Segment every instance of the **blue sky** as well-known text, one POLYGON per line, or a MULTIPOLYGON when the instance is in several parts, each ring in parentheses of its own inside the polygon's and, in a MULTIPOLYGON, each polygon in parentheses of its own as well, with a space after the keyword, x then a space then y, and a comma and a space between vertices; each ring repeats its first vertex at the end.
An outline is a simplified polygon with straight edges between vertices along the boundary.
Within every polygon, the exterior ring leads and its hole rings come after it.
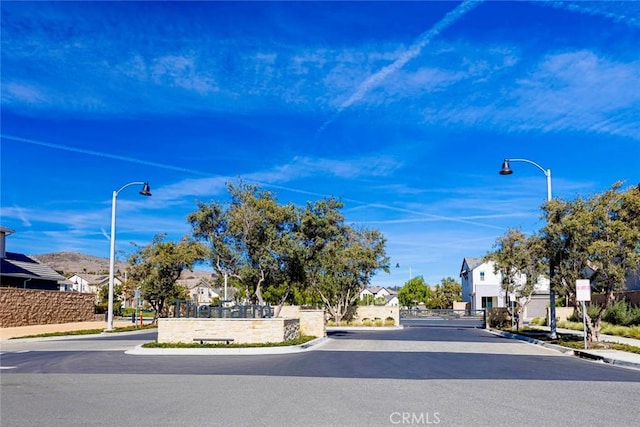
POLYGON ((552 171, 553 195, 567 199, 601 192, 620 179, 631 185, 640 181, 640 2, 159 2, 2 2, 1 224, 17 231, 8 238, 8 251, 32 254, 71 250, 108 258, 112 192, 130 181, 149 181, 154 196, 139 197, 137 187, 124 189, 117 198, 117 250, 121 260, 134 249, 130 243, 147 244, 157 232, 176 240, 190 231, 185 216, 196 208, 196 201, 225 200, 225 183, 240 178, 276 192, 279 202, 300 204, 326 196, 340 197, 345 203, 344 213, 349 223, 383 231, 393 272, 375 275, 373 285, 401 285, 411 276, 421 275, 432 285, 449 276, 457 278, 463 257, 484 255, 508 228, 519 227, 529 233, 542 227, 540 207, 546 199, 545 175, 531 164, 512 163, 513 175, 506 177, 497 174, 504 157, 529 159, 552 171))

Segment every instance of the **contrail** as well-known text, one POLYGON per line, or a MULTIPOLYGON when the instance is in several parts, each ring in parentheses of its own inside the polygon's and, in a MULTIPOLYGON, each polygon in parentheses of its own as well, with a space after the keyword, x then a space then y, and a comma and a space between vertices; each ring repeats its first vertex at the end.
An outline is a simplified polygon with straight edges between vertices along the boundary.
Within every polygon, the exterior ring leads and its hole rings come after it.
MULTIPOLYGON (((0 138, 46 147, 67 151, 113 159, 160 168, 190 173, 210 177, 215 175, 209 173, 153 162, 91 150, 85 149, 47 142, 34 140, 15 136, 0 134, 0 138)), ((442 221, 464 223, 489 228, 504 229, 504 228, 478 222, 466 220, 460 218, 429 214, 412 210, 399 208, 388 205, 380 204, 373 204, 377 208, 406 213, 411 213, 420 216, 442 221)), ((251 178, 249 181, 264 187, 268 187, 301 194, 311 195, 319 197, 333 197, 325 194, 260 181, 251 178)), ((337 197, 338 199, 358 205, 371 205, 371 203, 354 199, 337 197)))
POLYGON ((446 15, 429 30, 421 34, 411 46, 395 61, 369 77, 365 81, 361 83, 357 89, 346 101, 342 103, 337 111, 331 118, 321 125, 316 133, 316 137, 322 133, 328 125, 335 121, 344 110, 359 101, 363 99, 368 92, 377 87, 391 74, 402 68, 405 64, 419 55, 424 47, 431 42, 432 39, 438 35, 445 29, 457 22, 460 18, 479 5, 483 1, 473 0, 467 0, 446 15))
POLYGON ((210 176, 212 174, 207 173, 160 163, 152 162, 124 156, 73 147, 41 141, 29 139, 8 135, 1 134, 0 138, 36 145, 62 150, 67 151, 107 158, 133 163, 156 167, 193 174, 206 176, 210 176))
POLYGON ((622 2, 622 4, 631 8, 630 13, 626 15, 619 12, 601 9, 604 5, 609 6, 611 2, 577 2, 559 1, 547 0, 541 2, 537 1, 533 1, 534 4, 539 5, 548 6, 573 12, 577 12, 593 16, 598 16, 607 18, 617 22, 621 22, 634 27, 640 27, 640 23, 639 14, 640 8, 632 2, 622 2), (597 7, 593 7, 592 4, 596 4, 597 7))

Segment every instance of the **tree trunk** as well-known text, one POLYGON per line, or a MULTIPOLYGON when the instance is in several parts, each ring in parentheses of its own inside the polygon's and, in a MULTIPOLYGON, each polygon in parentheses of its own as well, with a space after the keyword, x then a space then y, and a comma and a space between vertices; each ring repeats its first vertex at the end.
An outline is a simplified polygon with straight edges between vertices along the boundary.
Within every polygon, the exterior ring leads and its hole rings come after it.
POLYGON ((287 299, 290 292, 291 286, 292 285, 288 285, 286 290, 285 293, 281 299, 279 304, 276 308, 275 312, 274 317, 279 317, 282 308, 285 303, 286 299, 287 299))

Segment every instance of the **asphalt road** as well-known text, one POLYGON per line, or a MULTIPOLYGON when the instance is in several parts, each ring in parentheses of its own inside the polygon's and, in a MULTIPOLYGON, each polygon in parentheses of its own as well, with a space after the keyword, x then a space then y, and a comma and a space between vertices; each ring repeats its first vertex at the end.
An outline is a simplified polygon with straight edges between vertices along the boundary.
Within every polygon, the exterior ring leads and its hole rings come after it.
POLYGON ((325 343, 308 352, 282 355, 189 356, 138 356, 124 354, 124 350, 155 338, 154 332, 102 336, 98 337, 3 343, 0 358, 0 422, 1 426, 114 425, 159 426, 202 425, 241 426, 358 425, 491 425, 557 426, 578 425, 629 426, 638 425, 637 411, 640 393, 640 372, 565 356, 545 348, 496 336, 484 330, 452 327, 410 327, 394 331, 349 331, 333 333, 325 343))

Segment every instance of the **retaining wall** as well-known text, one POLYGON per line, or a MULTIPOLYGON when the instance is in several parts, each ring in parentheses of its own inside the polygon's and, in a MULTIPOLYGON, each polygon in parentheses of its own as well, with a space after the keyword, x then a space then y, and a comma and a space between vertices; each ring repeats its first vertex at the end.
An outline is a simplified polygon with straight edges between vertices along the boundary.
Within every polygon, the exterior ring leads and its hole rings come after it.
POLYGON ((367 318, 372 320, 377 319, 385 320, 389 317, 394 320, 394 325, 398 326, 400 323, 399 306, 378 306, 372 305, 370 306, 359 306, 355 307, 356 309, 351 318, 353 320, 360 321, 367 318))
POLYGON ((87 321, 95 320, 94 309, 95 295, 82 293, 12 288, 0 288, 0 327, 12 327, 53 324, 87 321))
POLYGON ((164 318, 158 319, 158 343, 194 343, 196 339, 206 338, 219 339, 231 339, 235 343, 276 343, 298 338, 300 334, 300 320, 296 318, 280 318, 243 319, 235 318, 164 318))
POLYGON ((300 331, 301 335, 314 336, 318 338, 326 336, 325 310, 306 310, 302 309, 298 306, 283 306, 281 312, 279 313, 279 317, 290 318, 299 318, 300 322, 300 331))

